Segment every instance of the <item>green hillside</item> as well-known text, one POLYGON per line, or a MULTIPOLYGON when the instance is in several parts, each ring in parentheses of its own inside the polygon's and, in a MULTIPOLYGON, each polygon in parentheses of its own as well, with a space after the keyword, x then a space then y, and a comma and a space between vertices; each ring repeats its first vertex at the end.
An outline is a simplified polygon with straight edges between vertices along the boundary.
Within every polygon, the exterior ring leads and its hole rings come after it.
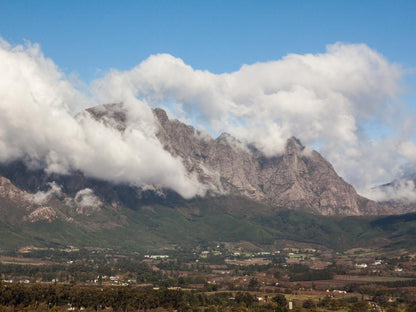
POLYGON ((324 217, 303 212, 283 209, 278 210, 238 197, 218 197, 181 202, 171 206, 158 204, 143 206, 135 209, 125 208, 118 210, 105 209, 90 216, 77 216, 72 223, 58 219, 52 222, 20 223, 11 224, 2 220, 0 224, 0 248, 4 250, 12 250, 22 246, 32 245, 37 246, 49 246, 106 247, 134 251, 168 248, 175 245, 188 249, 205 243, 247 241, 257 245, 269 245, 281 240, 317 244, 340 251, 355 247, 379 246, 381 248, 416 248, 416 214, 381 217, 324 217))

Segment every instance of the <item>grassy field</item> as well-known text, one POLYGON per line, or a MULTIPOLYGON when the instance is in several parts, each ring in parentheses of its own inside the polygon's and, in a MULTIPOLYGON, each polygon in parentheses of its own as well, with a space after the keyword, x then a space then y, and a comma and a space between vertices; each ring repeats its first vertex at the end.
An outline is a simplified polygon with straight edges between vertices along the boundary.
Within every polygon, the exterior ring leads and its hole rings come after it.
POLYGON ((293 282, 293 284, 306 289, 317 289, 330 290, 334 289, 341 290, 346 286, 353 284, 380 283, 383 282, 389 282, 404 281, 413 280, 413 278, 403 277, 398 277, 390 276, 392 277, 384 276, 367 276, 345 275, 337 275, 331 280, 302 281, 293 282))
POLYGON ((57 264, 57 263, 49 261, 45 261, 40 259, 32 258, 27 258, 11 257, 1 256, 0 259, 0 263, 7 264, 26 265, 35 265, 33 266, 42 265, 50 265, 57 264))
POLYGON ((363 275, 365 276, 347 275, 336 275, 335 277, 334 275, 334 280, 353 282, 363 283, 370 282, 389 282, 400 281, 413 280, 414 278, 405 277, 387 276, 371 276, 363 275))

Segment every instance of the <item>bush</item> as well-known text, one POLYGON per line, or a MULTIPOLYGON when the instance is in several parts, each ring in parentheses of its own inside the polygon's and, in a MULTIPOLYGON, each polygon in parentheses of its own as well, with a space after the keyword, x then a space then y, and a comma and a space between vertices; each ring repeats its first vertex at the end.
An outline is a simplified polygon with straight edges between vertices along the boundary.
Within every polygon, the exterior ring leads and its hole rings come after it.
POLYGON ((353 312, 368 312, 369 308, 369 304, 365 301, 360 301, 358 302, 353 304, 350 311, 353 312))
POLYGON ((316 306, 313 300, 312 299, 308 299, 304 301, 302 307, 308 309, 312 309, 316 307, 316 306))
POLYGON ((272 299, 272 301, 276 303, 278 307, 286 307, 287 303, 286 297, 283 295, 281 294, 279 294, 275 296, 272 299))

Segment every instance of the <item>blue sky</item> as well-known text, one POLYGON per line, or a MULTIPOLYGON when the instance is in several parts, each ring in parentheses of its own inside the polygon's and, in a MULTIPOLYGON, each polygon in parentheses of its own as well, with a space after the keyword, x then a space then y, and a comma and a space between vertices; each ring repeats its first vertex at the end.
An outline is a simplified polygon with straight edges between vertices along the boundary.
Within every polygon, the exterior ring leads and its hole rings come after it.
MULTIPOLYGON (((279 59, 289 53, 324 53, 326 45, 340 41, 347 43, 365 43, 389 59, 408 68, 416 68, 416 24, 416 1, 203 1, 19 1, 1 1, 0 3, 0 35, 11 44, 20 44, 24 39, 39 43, 45 55, 51 58, 66 73, 77 72, 83 81, 88 82, 111 68, 130 69, 153 53, 168 53, 181 58, 192 67, 218 73, 235 71, 245 64, 279 59)), ((416 85, 414 77, 411 82, 416 85)))

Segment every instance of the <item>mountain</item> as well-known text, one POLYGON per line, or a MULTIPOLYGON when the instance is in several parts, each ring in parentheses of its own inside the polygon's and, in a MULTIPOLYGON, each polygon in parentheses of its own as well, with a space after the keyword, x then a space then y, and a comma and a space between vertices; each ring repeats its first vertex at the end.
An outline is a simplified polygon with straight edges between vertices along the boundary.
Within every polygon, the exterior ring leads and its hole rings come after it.
MULTIPOLYGON (((323 215, 367 215, 392 214, 388 207, 380 205, 357 194, 354 188, 338 176, 331 164, 326 161, 317 151, 307 151, 298 139, 292 137, 287 140, 285 151, 282 155, 268 158, 253 146, 247 146, 230 135, 225 133, 215 139, 177 120, 170 120, 163 109, 154 109, 154 115, 159 127, 157 137, 169 153, 181 159, 189 174, 196 174, 200 182, 218 194, 238 194, 260 202, 265 203, 271 207, 281 207, 297 210, 302 210, 323 215)), ((121 131, 125 131, 126 111, 121 103, 96 107, 86 110, 96 119, 121 131)))
POLYGON ((1 182, 0 219, 0 250, 14 250, 24 246, 63 248, 70 246, 107 248, 132 252, 156 252, 167 249, 190 250, 198 246, 211 246, 223 242, 249 243, 258 248, 267 248, 278 245, 292 247, 298 244, 311 244, 341 251, 355 247, 378 248, 387 250, 405 248, 409 250, 416 249, 415 235, 416 223, 416 214, 381 217, 345 217, 323 216, 288 209, 272 210, 265 204, 240 196, 234 195, 197 198, 187 201, 179 201, 156 202, 148 196, 147 203, 133 209, 123 206, 114 206, 103 203, 84 203, 77 196, 63 195, 59 198, 52 196, 45 202, 33 203, 33 194, 20 190, 4 177, 1 182))
MULTIPOLYGON (((65 245, 152 249, 175 245, 192 247, 205 242, 246 240, 258 244, 272 244, 277 240, 289 240, 319 244, 339 249, 365 245, 383 246, 413 244, 413 240, 409 239, 416 222, 414 214, 397 219, 353 216, 386 215, 402 212, 398 210, 393 211, 389 205, 382 205, 358 195, 354 188, 337 175, 332 165, 317 152, 308 150, 294 137, 288 138, 283 155, 268 158, 253 146, 247 146, 227 133, 215 139, 177 120, 169 119, 165 111, 156 108, 153 112, 157 127, 157 137, 167 152, 181 160, 189 175, 195 175, 200 183, 208 190, 206 196, 185 199, 170 189, 150 189, 87 177, 82 172, 74 171, 67 175, 46 173, 42 168, 31 169, 21 160, 0 164, 0 234, 3 238, 0 248, 9 249, 31 244, 40 246, 65 245)), ((111 104, 91 108, 81 113, 88 114, 98 121, 123 133, 127 128, 128 112, 122 104, 111 104)))
MULTIPOLYGON (((304 211, 322 215, 336 215, 340 216, 394 214, 387 205, 380 205, 357 194, 354 188, 338 176, 331 164, 317 152, 308 150, 294 137, 288 139, 283 155, 268 158, 253 146, 248 146, 226 133, 215 139, 177 120, 170 120, 163 109, 153 109, 154 117, 158 126, 157 137, 168 152, 181 160, 189 175, 196 175, 200 183, 208 189, 208 196, 229 195, 243 196, 268 206, 271 211, 281 208, 304 211)), ((52 185, 60 188, 61 204, 65 207, 65 196, 72 198, 90 197, 95 196, 95 201, 112 206, 124 206, 135 208, 150 203, 166 203, 185 200, 173 191, 164 189, 162 197, 158 192, 148 191, 126 184, 118 184, 86 177, 80 172, 73 172, 69 175, 47 174, 41 169, 30 170, 20 160, 14 162, 0 165, 0 175, 8 179, 18 188, 29 193, 48 192, 52 185)), ((121 103, 97 106, 86 110, 83 114, 89 114, 98 121, 121 132, 125 131, 128 112, 121 103)))
POLYGON ((416 211, 416 173, 414 173, 414 168, 410 168, 409 172, 399 178, 394 180, 389 183, 384 184, 374 188, 371 191, 378 199, 381 204, 391 207, 391 211, 398 211, 402 213, 407 213, 416 211))

